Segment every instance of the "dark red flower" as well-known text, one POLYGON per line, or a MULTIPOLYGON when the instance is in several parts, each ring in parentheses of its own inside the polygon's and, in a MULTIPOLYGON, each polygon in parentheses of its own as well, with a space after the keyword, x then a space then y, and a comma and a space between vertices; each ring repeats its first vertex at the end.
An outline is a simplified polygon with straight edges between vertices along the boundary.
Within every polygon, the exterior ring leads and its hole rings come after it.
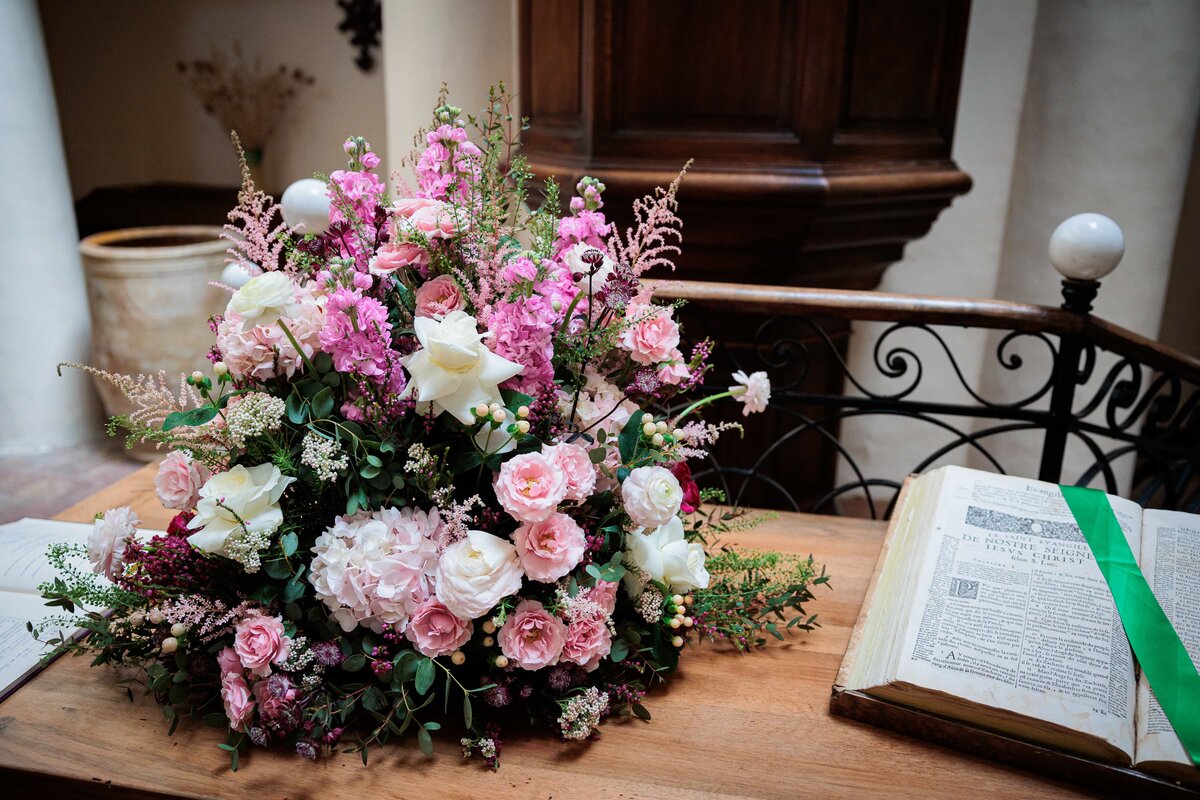
POLYGON ((187 537, 193 532, 187 529, 187 525, 194 516, 194 512, 185 511, 176 515, 170 522, 167 528, 167 532, 168 536, 187 537))
POLYGON ((678 481, 683 491, 683 499, 681 503, 681 509, 686 515, 695 512, 700 504, 700 494, 699 487, 693 479, 690 468, 685 460, 677 462, 670 467, 671 471, 678 481))

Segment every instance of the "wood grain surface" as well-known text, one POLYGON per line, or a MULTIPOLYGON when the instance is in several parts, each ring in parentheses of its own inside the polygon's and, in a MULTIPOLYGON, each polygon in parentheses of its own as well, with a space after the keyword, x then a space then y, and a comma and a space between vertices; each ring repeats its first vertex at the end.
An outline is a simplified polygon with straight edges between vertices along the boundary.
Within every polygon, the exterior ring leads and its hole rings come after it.
MULTIPOLYGON (((223 733, 185 721, 171 738, 159 709, 146 696, 128 700, 109 669, 89 667, 86 658, 62 658, 0 705, 0 797, 129 798, 395 798, 679 798, 909 797, 930 800, 967 797, 1006 798, 1086 795, 1068 786, 831 715, 828 711, 830 692, 882 540, 883 523, 786 513, 761 528, 729 538, 744 545, 815 554, 831 572, 833 591, 822 590, 810 610, 819 614, 820 629, 745 655, 717 646, 690 647, 672 684, 646 698, 654 720, 605 723, 599 742, 579 744, 528 736, 506 741, 500 770, 492 774, 478 759, 463 761, 456 740, 435 737, 435 756, 427 759, 411 744, 373 751, 368 768, 354 755, 335 755, 312 764, 290 753, 253 749, 232 774, 225 754, 216 747, 223 733)), ((97 511, 128 503, 149 527, 165 527, 169 517, 154 498, 151 465, 62 513, 62 519, 86 521, 97 511)))

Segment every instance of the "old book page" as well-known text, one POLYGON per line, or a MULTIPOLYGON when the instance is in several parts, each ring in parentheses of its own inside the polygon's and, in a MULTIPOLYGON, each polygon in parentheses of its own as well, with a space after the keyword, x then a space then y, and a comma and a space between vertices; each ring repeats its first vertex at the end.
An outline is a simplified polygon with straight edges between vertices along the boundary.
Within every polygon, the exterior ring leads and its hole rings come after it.
MULTIPOLYGON (((947 466, 915 583, 918 592, 900 644, 894 653, 894 679, 963 700, 1058 726, 1064 731, 1048 732, 1016 722, 1012 731, 1057 746, 1069 746, 1065 731, 1081 731, 1110 746, 1099 755, 1115 759, 1119 750, 1132 762, 1134 745, 1135 676, 1130 649, 1106 583, 1059 490, 1052 484, 947 466)), ((1112 497, 1113 508, 1134 552, 1139 552, 1141 509, 1130 501, 1112 497)))
MULTIPOLYGON (((1200 517, 1180 512, 1146 510, 1143 515, 1143 535, 1140 564, 1150 586, 1194 663, 1200 666, 1200 517)), ((1197 772, 1143 675, 1138 683, 1137 747, 1136 762, 1140 766, 1158 763, 1180 765, 1184 777, 1197 778, 1197 772)))

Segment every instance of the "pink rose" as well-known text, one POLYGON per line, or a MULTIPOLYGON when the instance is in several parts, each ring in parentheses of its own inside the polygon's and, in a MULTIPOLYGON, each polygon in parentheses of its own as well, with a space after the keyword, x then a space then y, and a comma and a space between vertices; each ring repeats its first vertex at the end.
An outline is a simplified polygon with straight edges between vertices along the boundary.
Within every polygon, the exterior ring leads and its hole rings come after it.
POLYGON ((221 695, 228 720, 231 728, 235 731, 242 732, 252 716, 256 706, 244 677, 235 673, 225 673, 222 677, 221 695))
POLYGON ((389 275, 404 267, 411 266, 420 266, 428 262, 428 254, 425 249, 414 243, 404 242, 395 242, 383 245, 369 262, 369 271, 374 275, 389 275))
POLYGON ((656 374, 660 381, 669 385, 677 385, 686 380, 690 377, 690 373, 683 359, 682 353, 676 349, 669 356, 669 360, 659 365, 656 374))
POLYGON ((420 233, 429 239, 444 238, 451 238, 465 228, 464 222, 451 206, 439 200, 420 198, 408 198, 397 201, 393 209, 398 218, 397 229, 401 231, 410 230, 420 233))
POLYGON ((567 488, 565 499, 575 501, 583 501, 592 493, 596 484, 596 472, 587 452, 583 447, 572 443, 563 443, 552 446, 543 446, 542 453, 558 466, 566 476, 567 488))
POLYGON ((612 635, 605 620, 595 617, 576 620, 568 626, 562 651, 562 659, 579 665, 589 672, 595 670, 599 665, 600 661, 610 653, 612 641, 612 635))
POLYGON ((460 619, 435 597, 430 597, 418 605, 409 621, 406 631, 406 636, 420 653, 431 658, 450 654, 466 643, 471 637, 473 629, 471 621, 460 619))
POLYGON ((235 632, 234 649, 243 667, 259 677, 265 677, 271 674, 271 665, 281 663, 288 657, 290 641, 285 635, 281 618, 258 615, 245 618, 236 625, 235 632))
POLYGON ((680 339, 679 327, 673 319, 671 309, 638 304, 629 306, 626 316, 626 328, 620 337, 620 345, 630 351, 632 359, 636 362, 649 365, 668 360, 679 345, 680 339))
POLYGON ((567 480, 563 470, 541 453, 526 453, 510 459, 503 464, 494 481, 494 487, 497 498, 505 510, 518 521, 531 522, 544 520, 556 511, 559 503, 565 498, 567 490, 567 480))
POLYGON ((202 464, 194 462, 190 454, 177 450, 169 453, 161 462, 154 482, 158 498, 165 508, 181 511, 193 509, 198 499, 199 488, 207 481, 210 471, 202 464))
POLYGON ((569 516, 559 513, 553 513, 546 520, 522 524, 514 533, 514 541, 522 567, 529 578, 543 582, 553 582, 569 573, 580 561, 587 545, 583 529, 569 516))
POLYGON ((585 598, 595 603, 601 607, 611 616, 615 610, 617 591, 620 583, 600 580, 595 586, 581 591, 585 598))
POLYGON ((498 634, 502 652, 514 665, 527 670, 537 670, 557 663, 564 645, 567 629, 562 621, 548 612, 540 602, 523 599, 509 616, 498 634))
POLYGON ((440 319, 454 311, 463 309, 465 305, 463 297, 457 285, 452 277, 448 275, 441 275, 421 285, 415 293, 415 315, 419 317, 428 317, 436 319, 440 319))
POLYGON ((218 654, 217 659, 221 675, 231 673, 241 676, 243 669, 241 661, 233 648, 227 646, 218 654))

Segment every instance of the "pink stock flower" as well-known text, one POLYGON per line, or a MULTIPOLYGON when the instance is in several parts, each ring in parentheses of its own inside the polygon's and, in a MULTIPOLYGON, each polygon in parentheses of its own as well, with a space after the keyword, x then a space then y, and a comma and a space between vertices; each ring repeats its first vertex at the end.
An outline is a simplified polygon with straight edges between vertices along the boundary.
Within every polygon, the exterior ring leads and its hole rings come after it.
POLYGON ((161 462, 154 482, 158 499, 165 508, 181 511, 193 509, 198 499, 199 488, 207 481, 210 474, 208 468, 202 464, 194 461, 189 453, 177 450, 169 453, 161 462))
POLYGON ((245 680, 241 675, 231 672, 226 672, 221 678, 221 695, 226 715, 229 721, 230 728, 238 732, 244 731, 246 725, 251 719, 255 708, 255 704, 250 690, 245 680))
POLYGON ((585 500, 590 496, 596 485, 596 473, 587 451, 582 447, 573 443, 562 443, 555 445, 543 445, 542 454, 548 457, 563 471, 567 481, 567 488, 565 499, 578 502, 585 500))
POLYGON ((532 600, 522 600, 508 617, 498 634, 502 653, 515 665, 526 670, 535 670, 558 663, 565 641, 567 629, 562 621, 545 610, 542 603, 532 600))
POLYGON ((630 305, 626 315, 626 327, 620 338, 620 345, 631 353, 632 359, 638 363, 651 365, 668 360, 677 349, 680 341, 679 327, 672 317, 671 308, 643 305, 630 305))
POLYGON ((603 658, 610 654, 612 642, 612 635, 605 620, 597 617, 588 617, 568 624, 561 656, 562 660, 577 664, 589 672, 596 669, 603 658))
POLYGON ((444 124, 426 135, 427 147, 420 157, 416 168, 421 197, 441 199, 446 197, 453 191, 461 201, 469 198, 472 184, 477 181, 481 173, 482 154, 478 147, 468 140, 467 133, 463 128, 444 124))
POLYGON ((431 658, 447 655, 458 649, 470 640, 473 629, 472 622, 458 617, 435 597, 431 596, 416 607, 406 630, 406 636, 420 653, 431 658))
POLYGON ((270 675, 272 664, 278 664, 286 660, 290 647, 290 639, 285 635, 281 618, 256 615, 245 618, 236 625, 235 632, 234 650, 244 668, 256 676, 263 677, 270 675))
POLYGON ((582 528, 569 516, 555 512, 543 521, 526 523, 519 526, 513 535, 518 557, 527 576, 534 580, 549 583, 565 576, 579 564, 586 547, 586 539, 582 528))
POLYGON ((353 290, 340 288, 329 297, 326 312, 325 324, 318 336, 322 349, 332 356, 335 368, 340 372, 357 374, 380 382, 389 376, 392 365, 400 357, 391 351, 391 328, 386 307, 376 299, 364 296, 353 290))
POLYGON ((448 275, 441 275, 421 285, 415 293, 415 315, 421 317, 427 317, 439 319, 456 310, 463 310, 465 306, 465 301, 462 294, 453 278, 448 275))
POLYGON ((514 457, 504 463, 493 481, 497 498, 505 510, 520 522, 533 522, 545 520, 556 511, 558 505, 566 496, 567 482, 565 473, 547 457, 538 453, 526 453, 514 457))
POLYGON ((502 281, 511 286, 519 283, 536 280, 537 274, 537 266, 529 259, 523 256, 510 260, 504 267, 500 275, 502 281))

